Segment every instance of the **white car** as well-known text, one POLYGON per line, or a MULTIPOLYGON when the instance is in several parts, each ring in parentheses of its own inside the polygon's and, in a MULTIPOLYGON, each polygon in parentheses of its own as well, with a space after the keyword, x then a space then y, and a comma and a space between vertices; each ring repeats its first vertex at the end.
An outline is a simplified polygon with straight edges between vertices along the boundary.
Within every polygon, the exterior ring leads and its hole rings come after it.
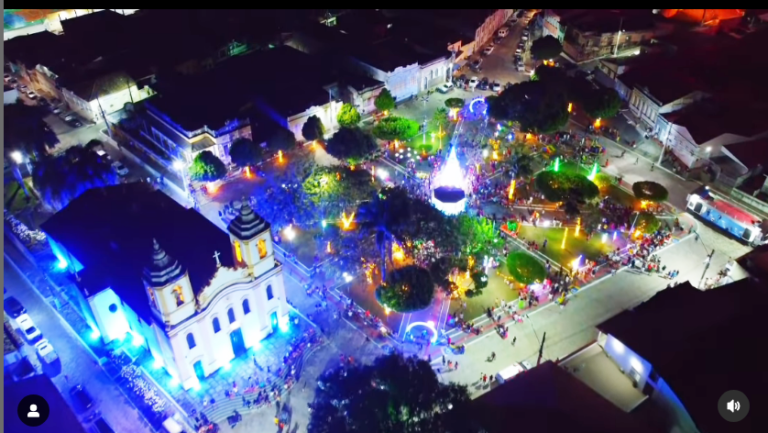
POLYGON ((438 92, 443 94, 448 93, 454 90, 454 86, 451 82, 448 82, 444 83, 440 86, 437 89, 438 92))
POLYGON ((501 90, 501 84, 497 82, 493 82, 492 84, 491 82, 490 89, 494 92, 500 92, 501 90))
POLYGON ((129 171, 121 162, 117 161, 112 163, 112 166, 118 174, 118 175, 122 176, 126 176, 129 172, 129 171))
POLYGON ((528 35, 524 34, 522 34, 521 39, 523 41, 527 41, 529 39, 528 35))
POLYGON ((518 46, 515 51, 516 54, 522 54, 522 48, 518 46))
POLYGON ((27 313, 15 318, 26 340, 30 342, 33 342, 42 337, 41 330, 37 329, 32 320, 27 313))
POLYGON ((509 19, 508 23, 509 25, 513 25, 517 23, 519 18, 513 17, 509 19))
POLYGON ((33 100, 37 98, 37 94, 34 91, 30 90, 26 93, 28 97, 28 98, 33 100))
POLYGON ((478 84, 479 82, 479 81, 478 77, 474 76, 470 78, 470 80, 468 85, 470 89, 474 90, 478 84))
POLYGON ((494 48, 494 46, 490 45, 486 47, 485 48, 483 51, 483 55, 489 55, 493 52, 494 48))
POLYGON ((47 339, 43 339, 35 344, 35 348, 37 353, 39 357, 43 359, 48 363, 52 363, 58 359, 58 356, 54 349, 50 344, 47 339))

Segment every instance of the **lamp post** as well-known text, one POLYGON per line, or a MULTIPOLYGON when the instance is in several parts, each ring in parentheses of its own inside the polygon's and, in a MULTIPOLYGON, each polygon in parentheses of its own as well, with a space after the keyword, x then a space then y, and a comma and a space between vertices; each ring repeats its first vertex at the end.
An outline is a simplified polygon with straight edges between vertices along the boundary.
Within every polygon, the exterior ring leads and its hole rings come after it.
POLYGON ((20 151, 16 150, 9 153, 8 157, 9 156, 13 164, 12 168, 14 176, 22 189, 25 195, 25 196, 29 197, 29 192, 21 174, 19 167, 23 162, 25 162, 29 173, 31 174, 31 170, 28 157, 25 161, 24 154, 20 151))

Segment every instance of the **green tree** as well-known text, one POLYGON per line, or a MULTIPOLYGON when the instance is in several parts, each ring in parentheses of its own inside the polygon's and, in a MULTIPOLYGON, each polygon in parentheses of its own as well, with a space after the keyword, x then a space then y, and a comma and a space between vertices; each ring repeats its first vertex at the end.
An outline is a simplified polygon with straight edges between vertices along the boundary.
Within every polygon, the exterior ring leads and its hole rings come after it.
POLYGON ((409 265, 389 272, 386 284, 383 284, 376 289, 376 295, 379 302, 397 312, 409 312, 421 310, 427 307, 431 304, 434 294, 434 283, 428 270, 414 265, 409 265))
POLYGON ((638 212, 634 218, 634 229, 638 230, 642 233, 647 234, 652 234, 656 232, 660 227, 661 223, 658 218, 654 215, 648 212, 638 212))
POLYGON ((19 166, 23 161, 38 160, 42 155, 47 155, 49 150, 54 148, 59 141, 57 136, 52 132, 43 119, 47 113, 38 106, 30 106, 20 102, 5 105, 4 117, 5 121, 3 150, 5 158, 9 162, 13 174, 26 196, 30 196, 26 184, 22 179, 22 175, 19 166))
POLYGON ((489 115, 497 120, 518 122, 522 132, 538 133, 553 133, 563 128, 568 123, 569 115, 567 110, 568 102, 564 91, 560 88, 541 81, 529 81, 513 85, 501 92, 498 98, 492 99, 489 104, 489 115))
POLYGON ((588 98, 584 101, 583 106, 585 111, 590 117, 595 118, 607 119, 617 116, 622 105, 622 101, 617 91, 610 88, 601 87, 601 88, 592 90, 588 98))
POLYGON ((375 139, 368 133, 357 127, 341 127, 328 141, 326 147, 326 152, 332 156, 340 160, 346 161, 354 165, 371 158, 377 153, 379 147, 375 139))
POLYGON ((376 185, 372 182, 370 173, 363 170, 352 170, 348 167, 330 167, 316 166, 313 171, 302 184, 305 198, 311 202, 320 216, 326 218, 335 217, 351 208, 357 207, 358 203, 369 199, 376 190, 376 185))
POLYGON ((71 201, 89 189, 119 184, 119 177, 109 163, 93 151, 80 146, 70 147, 64 154, 56 156, 47 156, 37 160, 34 165, 32 176, 33 183, 41 195, 42 202, 53 210, 58 211, 65 207, 71 201))
POLYGON ((358 125, 361 120, 361 116, 355 106, 346 102, 342 106, 337 116, 337 120, 338 124, 342 127, 354 127, 358 125))
POLYGON ((405 244, 404 232, 408 219, 411 200, 407 191, 400 187, 386 188, 377 194, 372 194, 372 200, 362 203, 358 210, 358 223, 361 235, 366 236, 373 235, 380 255, 382 275, 382 283, 386 283, 387 271, 387 263, 391 261, 392 242, 396 241, 401 244, 405 244))
POLYGON ((323 140, 325 133, 325 128, 320 118, 315 115, 311 115, 307 120, 302 127, 302 135, 306 141, 323 140))
POLYGON ((542 263, 534 257, 528 253, 523 251, 517 251, 509 254, 507 258, 507 270, 514 279, 520 283, 526 285, 543 281, 547 276, 546 269, 542 263))
POLYGON ((270 150, 274 152, 282 151, 285 152, 295 149, 297 146, 295 135, 290 131, 282 127, 277 127, 272 133, 267 140, 267 145, 270 150))
POLYGON ((196 155, 189 170, 191 179, 198 181, 206 182, 215 181, 223 178, 227 173, 227 168, 221 160, 210 151, 204 150, 196 155))
POLYGON ((356 364, 328 371, 319 379, 322 385, 317 388, 308 427, 308 433, 421 433, 426 432, 435 433, 466 432, 468 423, 469 394, 465 386, 452 383, 444 383, 439 380, 428 361, 414 357, 405 358, 397 354, 381 356, 371 364, 356 364))
POLYGON ((377 110, 381 112, 390 111, 394 109, 396 102, 390 91, 385 87, 374 100, 374 104, 377 110))
POLYGON ((444 101, 445 106, 449 109, 460 109, 464 107, 465 103, 464 99, 458 98, 449 98, 444 101))
POLYGON ((537 60, 549 60, 554 59, 560 55, 563 49, 562 45, 558 39, 550 35, 534 40, 530 50, 532 56, 537 60))
POLYGON ((418 122, 406 118, 393 116, 389 116, 382 119, 375 125, 372 132, 375 137, 384 140, 406 140, 415 136, 419 133, 420 126, 418 122))
POLYGON ((498 231, 493 222, 486 218, 474 216, 462 213, 456 218, 458 223, 458 234, 462 248, 464 254, 480 257, 489 254, 494 245, 499 243, 498 231))
POLYGON ((443 107, 438 107, 433 116, 433 121, 436 126, 440 127, 444 130, 449 121, 449 112, 447 108, 443 107))
POLYGON ((246 138, 237 138, 232 144, 229 151, 229 155, 233 163, 239 167, 253 166, 262 161, 263 153, 261 146, 246 138))
POLYGON ((536 80, 557 85, 563 85, 567 78, 566 72, 563 68, 545 65, 539 65, 534 71, 534 75, 532 76, 532 80, 536 80))
POLYGON ((666 201, 669 196, 668 190, 662 185, 658 183, 650 181, 640 181, 634 183, 632 186, 632 190, 636 198, 640 200, 644 200, 658 203, 666 201))
POLYGON ((593 199, 599 195, 599 188, 585 176, 580 174, 566 171, 556 171, 547 170, 538 174, 535 179, 535 186, 544 196, 548 201, 555 202, 562 202, 568 200, 570 196, 577 195, 583 200, 588 201, 593 199))

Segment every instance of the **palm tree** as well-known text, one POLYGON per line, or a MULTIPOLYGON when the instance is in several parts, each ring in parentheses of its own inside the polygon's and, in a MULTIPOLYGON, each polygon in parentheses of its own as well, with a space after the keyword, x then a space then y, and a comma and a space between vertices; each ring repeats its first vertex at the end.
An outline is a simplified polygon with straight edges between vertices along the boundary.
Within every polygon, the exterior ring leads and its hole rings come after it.
POLYGON ((380 254, 381 262, 382 283, 386 283, 387 263, 392 261, 391 254, 393 240, 403 242, 404 224, 409 214, 409 203, 407 192, 399 187, 386 189, 374 194, 372 200, 363 203, 358 209, 359 225, 362 233, 366 235, 373 234, 380 254))
POLYGON ((10 160, 14 176, 26 195, 29 195, 18 165, 24 160, 39 159, 41 155, 46 155, 59 141, 57 137, 48 127, 43 119, 46 113, 39 107, 26 105, 21 102, 5 105, 4 154, 5 158, 10 160))
POLYGON ((34 166, 32 177, 34 183, 40 192, 43 202, 53 210, 58 211, 67 205, 70 201, 89 189, 117 184, 119 180, 117 175, 109 163, 93 151, 80 146, 68 148, 64 154, 54 157, 46 157, 37 161, 34 166))
POLYGON ((523 152, 519 150, 516 150, 512 157, 509 161, 510 161, 510 167, 513 174, 513 178, 527 178, 533 175, 533 159, 530 155, 523 152))

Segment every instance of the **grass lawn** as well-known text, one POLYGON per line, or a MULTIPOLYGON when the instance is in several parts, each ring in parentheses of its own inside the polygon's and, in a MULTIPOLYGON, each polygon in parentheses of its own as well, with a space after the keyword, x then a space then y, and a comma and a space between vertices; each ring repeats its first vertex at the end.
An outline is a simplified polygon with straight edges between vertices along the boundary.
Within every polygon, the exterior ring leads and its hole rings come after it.
MULTIPOLYGON (((509 276, 505 268, 505 264, 502 263, 497 269, 489 271, 489 282, 487 287, 483 289, 481 295, 470 298, 466 298, 467 305, 467 309, 464 314, 465 320, 472 320, 484 314, 487 308, 495 305, 495 299, 510 301, 517 299, 519 295, 518 291, 509 287, 501 276, 497 272, 498 270, 503 276, 509 276)), ((451 313, 457 312, 461 305, 461 301, 453 300, 451 304, 451 313)))
POLYGON ((440 148, 447 149, 455 127, 455 122, 450 122, 442 129, 434 125, 433 122, 428 122, 426 137, 424 134, 420 134, 412 138, 406 142, 406 146, 416 151, 420 154, 425 153, 429 155, 435 155, 440 148), (442 137, 439 136, 442 132, 442 137))
POLYGON ((27 186, 28 191, 30 191, 30 196, 26 197, 19 183, 15 181, 6 184, 4 188, 4 206, 10 213, 14 214, 22 210, 27 207, 34 207, 37 203, 37 199, 31 192, 31 185, 32 183, 30 177, 23 180, 27 186))
POLYGON ((635 209, 640 211, 640 201, 635 198, 633 194, 623 189, 616 185, 609 185, 608 187, 601 190, 601 194, 609 196, 621 205, 635 209))
POLYGON ((601 255, 626 246, 628 242, 620 236, 614 242, 609 235, 605 244, 601 242, 602 236, 596 234, 587 242, 583 232, 575 238, 573 229, 569 229, 568 237, 565 244, 565 248, 561 249, 565 228, 546 228, 524 225, 519 228, 518 236, 526 241, 535 240, 540 246, 539 251, 556 263, 567 266, 581 255, 586 259, 595 260, 601 255), (541 250, 541 246, 546 238, 548 242, 546 250, 541 250))

